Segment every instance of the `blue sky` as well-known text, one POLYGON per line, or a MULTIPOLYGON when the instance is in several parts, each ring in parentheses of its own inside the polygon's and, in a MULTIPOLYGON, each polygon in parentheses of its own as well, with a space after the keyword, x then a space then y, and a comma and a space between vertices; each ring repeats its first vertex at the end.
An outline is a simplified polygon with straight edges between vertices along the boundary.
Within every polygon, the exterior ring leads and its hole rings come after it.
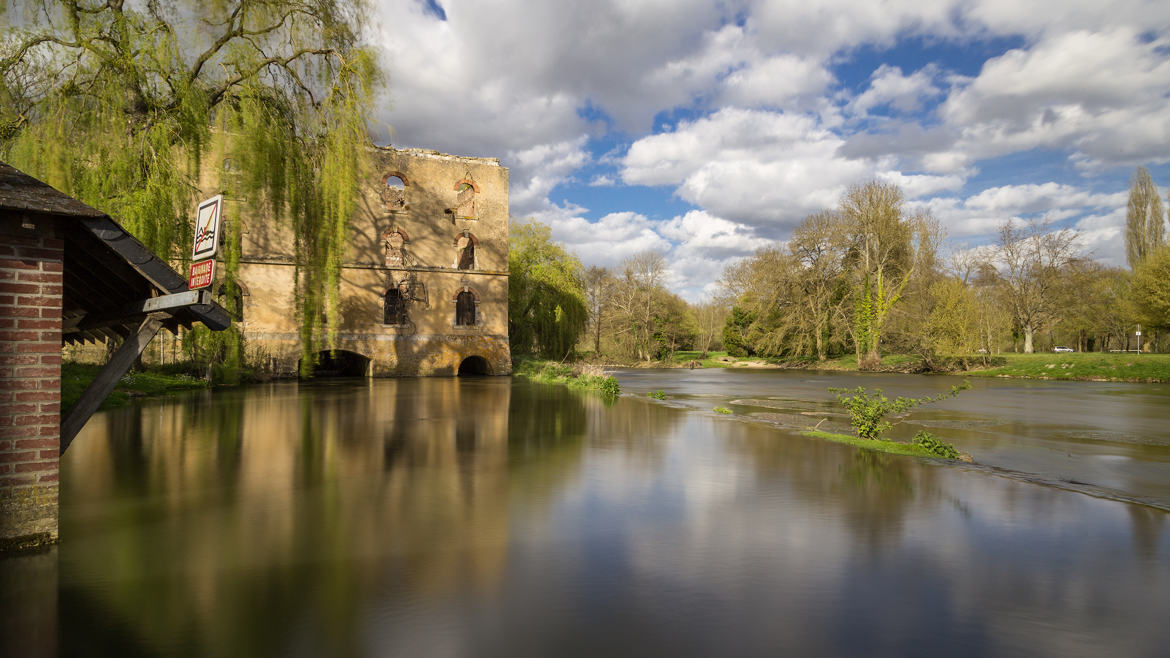
POLYGON ((1148 167, 1165 195, 1170 179, 1170 3, 989 0, 975 2, 900 0, 646 0, 535 3, 512 0, 380 0, 375 2, 370 40, 381 50, 390 81, 377 118, 391 129, 376 141, 498 159, 510 169, 512 220, 538 219, 587 264, 614 266, 639 251, 654 249, 669 257, 671 286, 694 302, 712 294, 723 268, 768 244, 785 240, 805 215, 834 205, 848 186, 876 179, 900 184, 911 209, 933 213, 947 232, 947 249, 963 250, 989 243, 996 227, 1004 221, 1046 217, 1056 226, 1077 229, 1085 250, 1110 265, 1124 265, 1124 212, 1129 179, 1138 164, 1148 167))

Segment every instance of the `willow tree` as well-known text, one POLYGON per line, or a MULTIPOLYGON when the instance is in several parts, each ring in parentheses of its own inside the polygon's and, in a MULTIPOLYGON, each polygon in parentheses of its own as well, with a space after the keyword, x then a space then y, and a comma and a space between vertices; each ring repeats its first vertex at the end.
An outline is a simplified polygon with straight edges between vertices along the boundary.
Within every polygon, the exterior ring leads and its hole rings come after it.
POLYGON ((1131 182, 1127 207, 1125 243, 1127 262, 1134 271, 1143 263, 1145 259, 1164 244, 1164 214, 1157 187, 1144 167, 1138 167, 1131 182))
MULTIPOLYGON (((363 149, 369 142, 365 124, 381 77, 371 50, 360 45, 359 28, 366 14, 365 0, 76 0, 20 2, 5 0, 4 17, 11 27, 0 39, 0 157, 112 216, 155 252, 185 262, 191 237, 191 216, 202 182, 231 193, 227 213, 224 300, 238 299, 239 216, 247 214, 289 223, 296 240, 297 296, 304 354, 313 355, 322 341, 331 343, 337 320, 338 287, 347 220, 357 208, 363 149), (204 159, 214 154, 235 166, 204 168, 204 159)), ((240 358, 239 333, 219 348, 227 359, 240 358)))
POLYGON ((583 332, 588 314, 581 263, 551 238, 551 228, 534 221, 529 223, 513 225, 509 242, 509 335, 512 351, 519 354, 537 353, 545 357, 563 359, 572 351, 583 332))

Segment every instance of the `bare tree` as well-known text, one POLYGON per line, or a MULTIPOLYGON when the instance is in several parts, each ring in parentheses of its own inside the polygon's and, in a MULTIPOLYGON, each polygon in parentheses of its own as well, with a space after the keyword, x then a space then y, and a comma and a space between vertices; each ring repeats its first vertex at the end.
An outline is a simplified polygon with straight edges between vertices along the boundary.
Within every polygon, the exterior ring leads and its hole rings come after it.
POLYGON ((822 361, 826 359, 825 336, 835 309, 845 303, 845 297, 841 292, 845 246, 843 221, 840 215, 829 211, 823 211, 806 217, 795 230, 788 244, 790 252, 799 265, 797 285, 800 293, 800 308, 804 333, 812 336, 817 358, 822 361))
POLYGON ((595 356, 601 356, 600 341, 604 316, 608 309, 610 295, 613 291, 614 285, 614 278, 607 268, 596 266, 589 266, 585 271, 585 292, 591 331, 593 338, 595 356))
POLYGON ((1135 270, 1146 258, 1164 244, 1164 219, 1163 210, 1157 187, 1153 182, 1148 171, 1143 167, 1138 167, 1131 182, 1126 218, 1126 233, 1125 240, 1127 263, 1135 270))
POLYGON ((666 262, 662 254, 652 251, 645 251, 631 257, 621 264, 621 273, 618 278, 615 293, 611 298, 622 326, 616 328, 615 336, 632 336, 631 352, 638 358, 646 361, 652 360, 651 339, 655 330, 655 319, 654 312, 657 293, 662 286, 666 273, 666 262))
POLYGON ((1078 234, 1070 229, 1051 231, 1048 220, 1033 221, 1022 227, 1014 227, 1009 220, 1000 226, 997 259, 1000 280, 1015 320, 1025 334, 1024 353, 1034 353, 1034 333, 1056 321, 1064 270, 1078 254, 1078 234))
POLYGON ((693 311, 698 326, 699 336, 702 346, 700 358, 706 358, 709 350, 724 326, 728 312, 728 306, 719 299, 710 299, 694 306, 693 311))

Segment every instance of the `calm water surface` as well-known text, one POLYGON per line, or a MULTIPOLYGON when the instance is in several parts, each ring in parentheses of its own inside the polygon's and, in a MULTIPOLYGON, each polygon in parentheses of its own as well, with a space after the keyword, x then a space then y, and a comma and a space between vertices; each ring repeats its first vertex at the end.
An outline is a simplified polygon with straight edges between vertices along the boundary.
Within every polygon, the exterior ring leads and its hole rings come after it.
POLYGON ((503 378, 387 380, 308 386, 282 384, 161 401, 96 415, 63 460, 60 546, 48 555, 0 562, 0 574, 41 603, 23 607, 30 628, 43 628, 30 610, 55 609, 53 632, 25 639, 33 648, 55 644, 64 655, 396 656, 731 655, 1165 655, 1170 644, 1170 527, 1161 508, 1168 497, 1166 387, 979 382, 961 397, 916 411, 897 431, 928 427, 974 454, 980 465, 962 466, 882 455, 801 437, 791 428, 835 418, 825 386, 883 386, 889 394, 923 395, 955 382, 936 378, 867 378, 709 370, 618 373, 629 395, 608 407, 595 397, 503 378), (36 573, 56 576, 57 590, 34 586, 36 573), (666 389, 666 403, 645 400, 645 391, 666 389), (733 408, 732 418, 710 412, 716 404, 733 408))

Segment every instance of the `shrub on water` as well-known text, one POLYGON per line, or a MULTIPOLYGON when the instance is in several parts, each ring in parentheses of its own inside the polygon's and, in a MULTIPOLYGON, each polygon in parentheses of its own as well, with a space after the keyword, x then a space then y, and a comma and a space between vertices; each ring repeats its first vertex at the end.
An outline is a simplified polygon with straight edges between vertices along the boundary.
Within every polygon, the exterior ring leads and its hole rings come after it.
POLYGON ((721 414, 731 414, 732 412, 731 410, 725 407, 714 407, 714 411, 721 414))
POLYGON ((602 395, 608 398, 615 398, 620 395, 621 389, 620 385, 614 376, 608 376, 600 383, 599 390, 601 391, 602 395))
POLYGON ((917 446, 921 447, 937 456, 949 459, 959 459, 960 455, 959 451, 952 445, 940 439, 927 431, 919 431, 913 438, 912 443, 917 446))
POLYGON ((850 415, 852 425, 856 431, 859 438, 878 440, 882 434, 891 427, 891 423, 885 419, 886 415, 906 411, 918 405, 956 396, 959 392, 971 388, 968 380, 961 386, 952 386, 951 391, 934 397, 908 398, 900 396, 892 400, 885 397, 880 389, 875 389, 873 394, 868 393, 865 388, 860 386, 853 390, 851 395, 846 395, 850 390, 841 388, 829 388, 829 392, 836 392, 838 401, 845 406, 850 415))
POLYGON ((662 390, 657 390, 651 392, 647 394, 650 398, 658 400, 666 400, 666 393, 662 390))

